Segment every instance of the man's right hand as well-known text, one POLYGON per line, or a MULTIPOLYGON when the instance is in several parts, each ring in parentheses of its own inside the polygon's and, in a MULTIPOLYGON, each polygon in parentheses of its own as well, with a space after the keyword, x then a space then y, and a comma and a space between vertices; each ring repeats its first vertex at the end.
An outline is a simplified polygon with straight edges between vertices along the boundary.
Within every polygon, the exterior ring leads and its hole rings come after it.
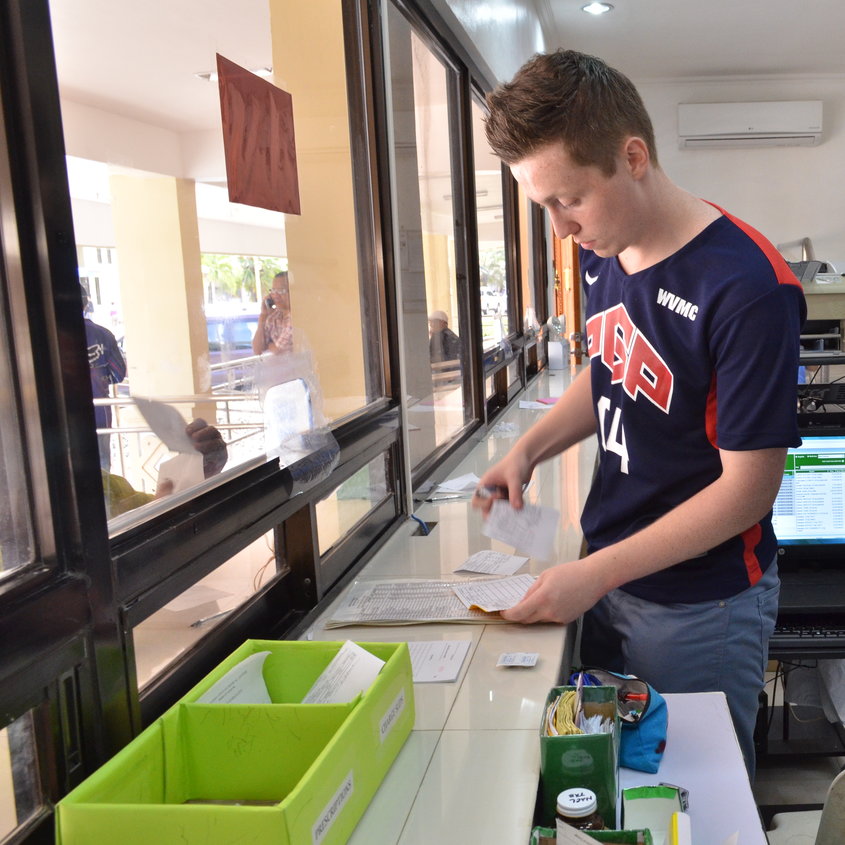
POLYGON ((486 519, 494 499, 508 499, 512 507, 518 510, 523 507, 523 489, 530 479, 534 468, 519 451, 513 449, 503 459, 485 472, 481 477, 471 502, 473 507, 481 510, 486 519))

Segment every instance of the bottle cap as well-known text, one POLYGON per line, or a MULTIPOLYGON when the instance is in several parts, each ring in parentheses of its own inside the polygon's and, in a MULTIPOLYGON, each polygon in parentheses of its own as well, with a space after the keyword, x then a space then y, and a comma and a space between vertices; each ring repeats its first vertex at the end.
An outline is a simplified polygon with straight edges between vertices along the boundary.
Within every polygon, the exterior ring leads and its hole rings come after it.
POLYGON ((594 792, 585 788, 570 788, 559 793, 557 800, 557 811, 566 817, 577 818, 585 817, 595 812, 597 808, 597 799, 594 792))

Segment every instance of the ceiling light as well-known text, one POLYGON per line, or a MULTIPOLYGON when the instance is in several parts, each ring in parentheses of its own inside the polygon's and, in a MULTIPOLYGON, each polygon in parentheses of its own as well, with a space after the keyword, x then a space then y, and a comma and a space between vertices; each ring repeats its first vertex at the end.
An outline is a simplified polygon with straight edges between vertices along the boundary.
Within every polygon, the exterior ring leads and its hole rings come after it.
MULTIPOLYGON (((218 73, 215 71, 210 71, 206 72, 200 72, 193 74, 198 78, 202 79, 209 82, 217 82, 218 78, 218 73)), ((272 68, 264 66, 261 67, 250 69, 250 72, 260 77, 270 77, 273 72, 272 68)))
POLYGON ((611 11, 614 7, 611 4, 603 2, 598 2, 594 1, 582 7, 582 11, 595 16, 601 15, 611 11))

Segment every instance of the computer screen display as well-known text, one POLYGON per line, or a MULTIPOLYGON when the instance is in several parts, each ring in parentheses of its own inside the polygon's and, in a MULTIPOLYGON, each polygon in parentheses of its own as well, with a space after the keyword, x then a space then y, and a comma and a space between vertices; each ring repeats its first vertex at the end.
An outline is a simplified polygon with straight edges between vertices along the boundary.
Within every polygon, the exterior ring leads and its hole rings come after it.
POLYGON ((790 547, 830 547, 837 544, 845 544, 845 434, 841 435, 804 436, 802 446, 789 449, 782 483, 773 508, 772 524, 780 546, 785 551, 790 547))

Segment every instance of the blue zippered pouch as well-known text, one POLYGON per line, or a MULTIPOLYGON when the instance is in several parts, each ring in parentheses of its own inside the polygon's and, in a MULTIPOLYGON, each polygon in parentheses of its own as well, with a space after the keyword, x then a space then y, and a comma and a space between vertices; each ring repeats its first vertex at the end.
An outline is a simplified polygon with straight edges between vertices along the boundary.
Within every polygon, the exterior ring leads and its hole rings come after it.
POLYGON ((650 773, 657 773, 665 749, 668 726, 668 712, 665 698, 647 682, 635 676, 612 672, 607 670, 590 668, 572 674, 568 682, 575 687, 582 673, 584 685, 614 686, 617 690, 617 707, 621 725, 619 764, 625 767, 650 773))

